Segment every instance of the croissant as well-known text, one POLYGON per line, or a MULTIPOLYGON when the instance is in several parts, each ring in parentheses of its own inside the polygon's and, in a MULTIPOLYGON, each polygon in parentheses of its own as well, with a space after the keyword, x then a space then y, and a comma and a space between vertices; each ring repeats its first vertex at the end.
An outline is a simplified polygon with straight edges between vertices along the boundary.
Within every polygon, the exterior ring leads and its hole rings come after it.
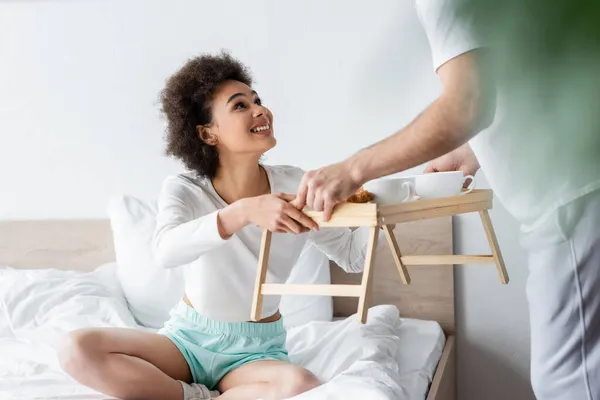
POLYGON ((374 199, 374 195, 363 188, 361 186, 354 194, 349 197, 346 201, 352 203, 366 203, 373 200, 374 199))

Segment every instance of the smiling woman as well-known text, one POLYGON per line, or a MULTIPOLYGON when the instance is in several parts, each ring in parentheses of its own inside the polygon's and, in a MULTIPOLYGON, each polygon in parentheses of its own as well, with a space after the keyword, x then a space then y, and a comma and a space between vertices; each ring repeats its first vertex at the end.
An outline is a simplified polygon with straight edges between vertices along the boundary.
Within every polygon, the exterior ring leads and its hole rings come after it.
POLYGON ((185 297, 171 312, 171 318, 157 334, 119 329, 76 330, 65 339, 60 364, 80 382, 109 395, 125 399, 221 399, 281 399, 291 397, 319 386, 320 382, 312 373, 289 362, 286 345, 286 333, 279 310, 280 296, 269 296, 263 301, 259 323, 249 322, 262 233, 265 228, 273 232, 268 278, 269 283, 285 283, 308 240, 347 272, 360 272, 364 264, 369 229, 330 228, 320 231, 316 223, 291 203, 304 172, 297 167, 261 165, 261 155, 275 146, 273 115, 253 89, 249 73, 242 64, 227 54, 199 56, 190 60, 168 80, 161 94, 163 112, 167 120, 166 151, 183 162, 190 171, 165 179, 158 203, 157 225, 154 235, 154 251, 156 260, 167 269, 185 266, 185 297))
POLYGON ((168 122, 166 153, 179 159, 190 169, 210 178, 215 177, 219 164, 219 158, 239 149, 265 152, 277 144, 270 129, 270 140, 261 144, 251 142, 251 137, 247 133, 258 126, 272 126, 273 114, 262 104, 257 92, 251 89, 252 79, 246 67, 225 53, 218 56, 204 56, 191 59, 174 75, 168 81, 161 94, 162 110, 168 122), (249 113, 250 108, 255 106, 257 111, 249 113))

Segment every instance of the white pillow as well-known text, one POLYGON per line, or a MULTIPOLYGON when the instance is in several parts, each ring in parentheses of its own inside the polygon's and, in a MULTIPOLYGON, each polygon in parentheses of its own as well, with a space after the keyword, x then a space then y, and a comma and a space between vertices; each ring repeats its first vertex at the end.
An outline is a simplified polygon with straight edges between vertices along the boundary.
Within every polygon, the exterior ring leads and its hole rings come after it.
POLYGON ((157 207, 155 203, 145 202, 137 198, 129 196, 120 196, 109 200, 108 211, 111 223, 117 264, 117 275, 132 313, 141 325, 153 328, 161 328, 169 316, 169 312, 178 301, 183 297, 184 291, 183 268, 164 269, 154 261, 152 243, 156 222, 157 207))
MULTIPOLYGON (((108 212, 111 222, 118 269, 117 275, 133 314, 141 325, 159 329, 169 317, 169 312, 184 295, 184 274, 185 266, 167 269, 158 266, 153 258, 152 239, 156 223, 157 206, 155 202, 150 203, 131 196, 118 196, 109 201, 108 212)), ((311 321, 331 321, 333 317, 333 301, 331 296, 283 296, 280 310, 284 318, 284 325, 288 328, 302 325, 311 321)), ((290 276, 286 283, 307 284, 330 284, 329 259, 311 244, 307 243, 290 276)))
POLYGON ((55 345, 64 333, 75 329, 94 327, 137 327, 115 275, 116 263, 108 263, 91 272, 86 273, 53 269, 25 270, 0 267, 0 338, 16 338, 26 340, 37 340, 55 345))

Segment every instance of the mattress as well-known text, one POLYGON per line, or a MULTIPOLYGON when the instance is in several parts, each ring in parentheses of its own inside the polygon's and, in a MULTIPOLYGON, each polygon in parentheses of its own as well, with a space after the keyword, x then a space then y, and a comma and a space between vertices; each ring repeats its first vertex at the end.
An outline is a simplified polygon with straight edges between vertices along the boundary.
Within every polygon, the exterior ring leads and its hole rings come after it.
MULTIPOLYGON (((63 372, 58 363, 56 353, 58 341, 65 332, 82 327, 124 327, 149 330, 137 325, 115 280, 114 273, 105 267, 86 274, 69 271, 45 270, 26 271, 0 267, 0 400, 31 399, 80 400, 111 399, 79 384, 63 372)), ((328 322, 311 322, 288 330, 287 345, 291 361, 312 371, 325 383, 318 388, 295 397, 294 400, 340 399, 424 400, 446 340, 437 322, 401 318, 397 308, 391 305, 381 305, 370 308, 367 324, 359 325, 356 315, 328 322)))

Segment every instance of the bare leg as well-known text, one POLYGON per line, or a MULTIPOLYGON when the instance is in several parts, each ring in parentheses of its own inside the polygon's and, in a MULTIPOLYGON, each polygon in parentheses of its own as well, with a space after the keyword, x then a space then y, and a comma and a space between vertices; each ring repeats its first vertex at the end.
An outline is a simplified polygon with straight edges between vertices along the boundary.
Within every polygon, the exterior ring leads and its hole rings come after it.
POLYGON ((183 400, 183 389, 179 381, 190 382, 192 378, 187 363, 177 347, 167 338, 161 335, 129 329, 114 328, 86 329, 71 332, 65 339, 58 354, 62 368, 81 383, 107 395, 123 399, 166 400, 183 400))
POLYGON ((254 400, 258 399, 269 400, 276 398, 275 395, 273 385, 266 383, 255 383, 253 384, 248 384, 234 387, 228 390, 217 398, 217 400, 254 400))
POLYGON ((245 365, 231 372, 222 379, 218 386, 222 394, 217 400, 253 400, 260 398, 267 400, 279 400, 299 395, 320 385, 318 379, 309 371, 301 367, 278 361, 257 361, 245 365))

